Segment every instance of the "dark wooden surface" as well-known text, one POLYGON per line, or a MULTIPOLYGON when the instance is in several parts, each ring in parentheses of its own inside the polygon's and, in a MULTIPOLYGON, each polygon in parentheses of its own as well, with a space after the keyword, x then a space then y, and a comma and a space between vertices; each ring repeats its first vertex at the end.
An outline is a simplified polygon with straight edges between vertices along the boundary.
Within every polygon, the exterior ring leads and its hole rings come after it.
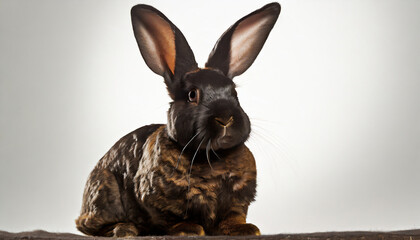
MULTIPOLYGON (((152 236, 128 238, 134 240, 169 240, 192 239, 240 239, 251 240, 249 239, 273 240, 278 239, 283 240, 392 240, 420 240, 420 229, 418 230, 413 230, 389 232, 332 232, 316 233, 294 234, 278 234, 274 235, 252 236, 235 237, 221 236, 190 237, 160 236, 152 236)), ((51 240, 55 239, 72 240, 92 240, 96 239, 100 240, 111 239, 103 237, 91 237, 67 233, 54 233, 38 230, 37 231, 14 233, 4 231, 0 231, 0 239, 4 240, 15 239, 30 239, 51 240)))

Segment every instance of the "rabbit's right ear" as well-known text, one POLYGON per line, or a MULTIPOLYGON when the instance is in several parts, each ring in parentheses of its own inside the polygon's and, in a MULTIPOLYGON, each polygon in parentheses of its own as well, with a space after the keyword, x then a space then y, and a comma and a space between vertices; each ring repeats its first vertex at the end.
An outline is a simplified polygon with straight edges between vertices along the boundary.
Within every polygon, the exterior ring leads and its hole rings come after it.
POLYGON ((156 9, 148 5, 141 4, 134 6, 131 10, 131 15, 134 33, 142 56, 149 68, 154 72, 164 77, 167 86, 170 93, 174 92, 181 77, 187 72, 192 71, 198 68, 193 53, 181 31, 164 15, 156 9))

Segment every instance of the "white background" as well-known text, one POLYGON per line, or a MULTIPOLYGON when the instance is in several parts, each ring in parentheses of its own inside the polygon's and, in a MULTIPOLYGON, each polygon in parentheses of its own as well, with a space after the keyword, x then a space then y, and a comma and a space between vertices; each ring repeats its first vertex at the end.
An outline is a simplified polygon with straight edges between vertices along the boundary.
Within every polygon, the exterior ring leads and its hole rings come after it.
MULTIPOLYGON (((253 122, 253 132, 248 144, 256 156, 259 176, 258 198, 250 207, 248 221, 257 224, 263 233, 300 232, 343 230, 384 230, 420 228, 420 1, 401 0, 355 0, 351 1, 331 0, 317 1, 283 0, 280 17, 258 58, 248 71, 235 79, 241 103, 253 122)), ((79 213, 84 185, 88 174, 103 154, 123 135, 145 124, 165 122, 169 99, 162 79, 147 68, 140 55, 132 31, 129 10, 137 1, 108 1, 0 0, 0 229, 9 231, 40 230, 75 232, 74 220, 79 213)), ((259 1, 168 1, 142 1, 158 8, 182 30, 194 52, 199 65, 203 66, 210 51, 221 34, 238 19, 269 2, 259 1)))

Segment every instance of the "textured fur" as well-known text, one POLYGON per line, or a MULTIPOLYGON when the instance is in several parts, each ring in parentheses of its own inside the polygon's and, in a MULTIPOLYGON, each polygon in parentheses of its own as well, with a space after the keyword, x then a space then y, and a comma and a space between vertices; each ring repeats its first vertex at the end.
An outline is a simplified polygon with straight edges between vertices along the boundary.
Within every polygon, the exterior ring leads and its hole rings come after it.
POLYGON ((77 228, 86 234, 97 235, 113 236, 113 228, 116 224, 130 222, 136 227, 142 235, 153 234, 182 234, 172 232, 180 222, 195 223, 202 226, 207 234, 222 234, 231 225, 224 223, 227 217, 231 217, 235 223, 244 223, 248 206, 255 198, 256 174, 255 162, 252 154, 246 146, 242 144, 231 149, 218 152, 220 159, 213 155, 211 169, 203 152, 199 154, 189 177, 188 173, 193 152, 185 152, 178 163, 178 159, 181 150, 178 144, 169 138, 165 125, 149 125, 141 128, 127 135, 117 142, 99 162, 90 176, 86 186, 81 216, 77 221, 77 228), (146 140, 138 139, 139 135, 152 132, 146 140), (140 143, 143 147, 135 150, 140 143))

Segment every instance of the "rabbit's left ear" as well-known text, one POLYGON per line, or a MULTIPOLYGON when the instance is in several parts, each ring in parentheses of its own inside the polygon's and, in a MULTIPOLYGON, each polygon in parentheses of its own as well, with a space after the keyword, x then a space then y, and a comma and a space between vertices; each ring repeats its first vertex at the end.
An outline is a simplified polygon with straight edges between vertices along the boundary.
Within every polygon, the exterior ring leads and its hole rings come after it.
POLYGON ((206 64, 206 67, 220 69, 227 77, 232 78, 241 74, 249 68, 256 58, 263 46, 280 13, 281 8, 279 3, 271 3, 253 12, 239 20, 226 31, 219 39, 213 49, 206 64))

